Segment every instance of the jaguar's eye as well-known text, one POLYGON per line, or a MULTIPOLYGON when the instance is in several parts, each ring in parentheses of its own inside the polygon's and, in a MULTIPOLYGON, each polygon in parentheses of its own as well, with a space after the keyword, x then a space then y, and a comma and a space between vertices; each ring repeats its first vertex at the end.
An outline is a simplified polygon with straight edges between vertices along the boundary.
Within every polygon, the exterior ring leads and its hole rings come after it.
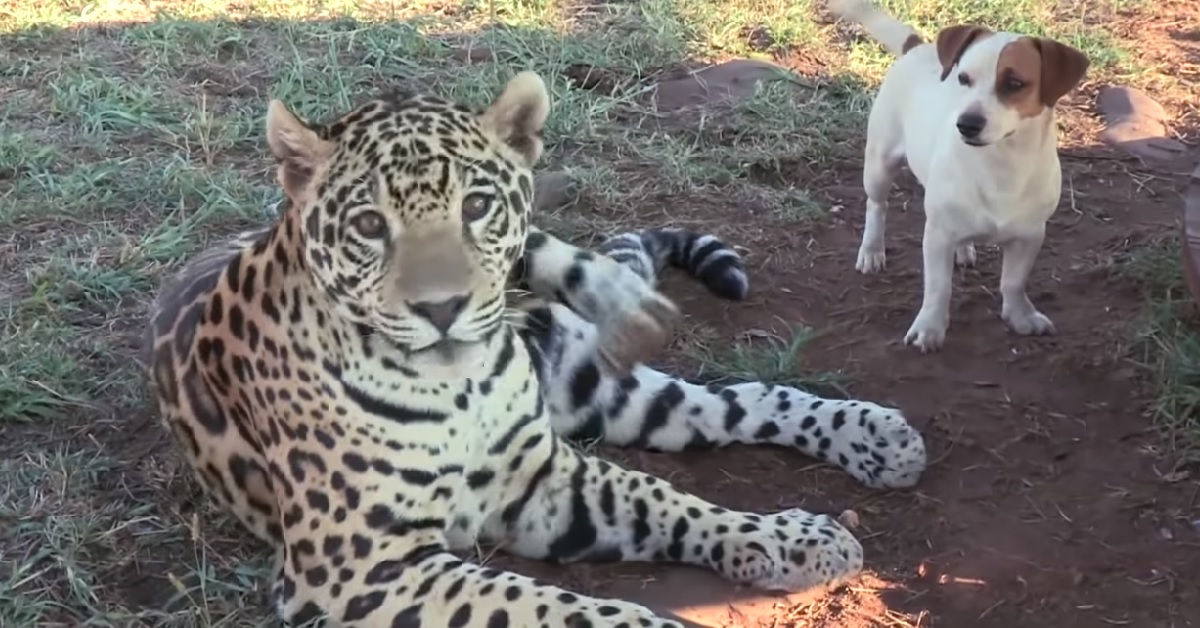
POLYGON ((387 229, 386 223, 382 215, 374 211, 366 211, 357 215, 352 219, 351 223, 353 227, 363 238, 376 239, 382 238, 385 234, 387 229))
POLYGON ((959 74, 957 78, 960 85, 969 87, 972 82, 970 77, 964 72, 959 74))
POLYGON ((492 205, 492 197, 484 194, 475 193, 469 195, 463 200, 462 209, 462 217, 465 222, 473 222, 483 218, 489 213, 492 205))

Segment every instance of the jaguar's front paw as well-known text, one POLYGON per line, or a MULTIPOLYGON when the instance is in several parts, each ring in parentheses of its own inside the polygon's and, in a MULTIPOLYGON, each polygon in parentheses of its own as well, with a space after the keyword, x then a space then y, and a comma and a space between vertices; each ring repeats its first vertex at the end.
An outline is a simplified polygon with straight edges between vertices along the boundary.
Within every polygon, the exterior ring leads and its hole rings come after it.
POLYGON ((863 567, 863 547, 846 526, 858 525, 857 515, 846 516, 845 524, 825 514, 815 515, 797 508, 758 517, 752 525, 742 526, 736 538, 740 543, 726 543, 726 576, 736 581, 747 582, 761 589, 799 593, 835 587, 858 575, 863 567))

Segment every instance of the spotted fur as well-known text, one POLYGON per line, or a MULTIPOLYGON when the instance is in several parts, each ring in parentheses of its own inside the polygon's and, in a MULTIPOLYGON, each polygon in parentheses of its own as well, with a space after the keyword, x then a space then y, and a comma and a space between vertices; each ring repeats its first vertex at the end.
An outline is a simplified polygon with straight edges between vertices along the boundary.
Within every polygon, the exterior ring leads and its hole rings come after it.
MULTIPOLYGON (((609 445, 671 452, 736 444, 773 444, 791 448, 838 466, 861 482, 872 488, 901 488, 915 486, 925 466, 926 454, 922 437, 912 429, 899 411, 865 401, 821 398, 793 387, 750 382, 721 386, 701 386, 640 364, 626 378, 607 376, 595 358, 603 339, 596 327, 569 310, 556 316, 554 338, 566 338, 547 357, 549 377, 545 386, 554 432, 575 441, 600 442, 609 445)), ((661 228, 619 233, 608 238, 596 249, 626 266, 653 288, 667 265, 683 268, 718 296, 740 300, 749 290, 741 256, 713 236, 676 228, 661 228)), ((541 248, 550 245, 548 236, 533 237, 527 251, 550 257, 566 258, 567 249, 555 255, 541 248)), ((533 282, 544 293, 553 293, 552 273, 544 283, 533 282)), ((569 246, 555 240, 553 247, 569 246)))
POLYGON ((873 485, 905 484, 916 477, 919 435, 901 428, 900 414, 857 401, 826 417, 819 406, 793 412, 779 394, 799 404, 799 391, 757 386, 707 392, 635 364, 627 375, 620 359, 601 359, 607 345, 643 344, 665 336, 673 306, 627 264, 573 247, 529 225, 533 166, 542 152, 541 130, 549 107, 545 86, 533 73, 522 73, 481 113, 423 94, 377 99, 324 126, 300 121, 279 102, 271 102, 266 130, 288 203, 274 226, 198 255, 158 296, 151 312, 148 371, 164 423, 201 486, 253 533, 278 549, 272 598, 288 626, 316 620, 339 626, 445 627, 680 626, 637 604, 582 596, 526 577, 465 562, 454 553, 486 541, 522 556, 556 561, 641 560, 686 562, 711 569, 732 580, 768 589, 803 591, 836 585, 862 569, 862 546, 836 519, 795 509, 765 515, 727 510, 683 492, 660 479, 599 460, 567 444, 562 435, 596 432, 605 440, 668 449, 692 444, 760 440, 809 434, 815 454, 851 451, 834 461, 873 485), (527 299, 513 291, 514 278, 534 293, 527 299))
POLYGON ((615 234, 598 247, 598 251, 629 267, 646 281, 654 283, 667 264, 684 270, 701 281, 714 294, 724 299, 740 301, 745 298, 748 288, 748 281, 742 261, 736 252, 712 235, 693 232, 682 228, 654 228, 615 234))

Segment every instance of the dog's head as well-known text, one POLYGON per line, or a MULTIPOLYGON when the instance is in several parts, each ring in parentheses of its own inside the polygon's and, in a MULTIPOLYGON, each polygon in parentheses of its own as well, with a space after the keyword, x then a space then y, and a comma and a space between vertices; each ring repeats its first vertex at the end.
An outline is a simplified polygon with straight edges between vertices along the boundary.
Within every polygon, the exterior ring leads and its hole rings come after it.
POLYGON ((942 70, 941 79, 954 85, 962 104, 955 119, 951 120, 964 142, 974 146, 986 146, 1012 135, 1024 124, 1039 118, 1063 96, 1079 84, 1089 65, 1089 59, 1077 49, 1050 39, 1029 37, 1013 33, 997 32, 976 25, 959 25, 943 29, 937 36, 936 47, 942 70))

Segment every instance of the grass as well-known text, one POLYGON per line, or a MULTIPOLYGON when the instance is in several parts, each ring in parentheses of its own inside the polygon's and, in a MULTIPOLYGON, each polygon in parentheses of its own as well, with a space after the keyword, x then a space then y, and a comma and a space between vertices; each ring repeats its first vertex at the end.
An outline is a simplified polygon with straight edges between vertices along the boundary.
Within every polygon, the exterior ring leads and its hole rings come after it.
POLYGON ((1143 356, 1140 363, 1157 382, 1157 395, 1152 409, 1156 424, 1165 437, 1167 446, 1181 464, 1200 462, 1200 330, 1197 326, 1195 303, 1185 284, 1179 260, 1181 254, 1178 242, 1172 237, 1150 243, 1132 252, 1120 266, 1120 272, 1136 279, 1143 287, 1148 306, 1143 326, 1142 337, 1143 356))
MULTIPOLYGON (((694 224, 734 241, 749 230, 785 230, 824 218, 828 199, 821 190, 859 151, 856 138, 887 57, 868 40, 845 41, 844 28, 819 21, 809 3, 780 0, 657 0, 609 5, 567 0, 390 3, 178 0, 159 12, 117 0, 14 0, 0 8, 0 297, 0 579, 0 626, 261 626, 264 554, 238 541, 242 533, 205 507, 187 509, 196 489, 183 480, 148 413, 135 358, 146 304, 159 280, 213 238, 267 220, 277 199, 262 134, 267 98, 280 97, 308 117, 325 117, 392 83, 411 83, 481 106, 517 68, 534 68, 547 79, 554 96, 546 168, 565 170, 578 182, 584 203, 554 222, 564 236, 582 238, 632 222, 694 224), (784 57, 807 52, 826 54, 821 72, 763 84, 748 101, 688 118, 657 115, 642 98, 650 81, 663 74, 731 56, 784 57), (602 74, 615 80, 592 89, 577 88, 566 77, 602 74), (500 61, 463 62, 465 47, 492 51, 500 61), (730 205, 755 218, 752 226, 723 217, 730 205)), ((926 31, 960 18, 1063 37, 1090 52, 1100 75, 1129 75, 1138 69, 1127 46, 1108 33, 1106 21, 1129 1, 1043 3, 1029 0, 893 0, 884 3, 926 31)), ((832 376, 802 373, 806 330, 787 341, 712 350, 704 357, 712 376, 834 385, 832 376)), ((1178 393, 1163 413, 1177 413, 1198 399, 1178 393)), ((1197 363, 1166 352, 1174 373, 1197 363)))
POLYGON ((697 379, 705 383, 736 381, 753 381, 797 387, 815 394, 825 394, 830 391, 846 397, 848 378, 844 373, 808 369, 804 361, 804 351, 817 334, 812 327, 801 326, 790 330, 787 338, 759 330, 747 332, 742 339, 732 344, 716 342, 703 338, 695 338, 683 345, 683 353, 698 365, 697 379))

